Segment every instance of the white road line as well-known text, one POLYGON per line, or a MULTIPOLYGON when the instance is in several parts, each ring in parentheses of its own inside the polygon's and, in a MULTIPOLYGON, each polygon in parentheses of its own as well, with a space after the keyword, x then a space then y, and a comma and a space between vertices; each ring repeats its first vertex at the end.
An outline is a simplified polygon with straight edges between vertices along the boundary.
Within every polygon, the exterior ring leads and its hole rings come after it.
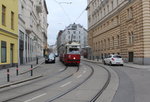
POLYGON ((82 77, 81 73, 79 76, 76 77, 78 78, 82 77))
POLYGON ((72 83, 72 81, 71 81, 69 82, 68 82, 60 86, 60 87, 64 87, 72 83))
POLYGON ((85 71, 83 71, 83 74, 87 72, 85 71))
POLYGON ((87 68, 84 68, 85 71, 87 68))
POLYGON ((28 100, 24 101, 25 102, 29 102, 41 97, 46 95, 48 93, 44 93, 44 94, 39 95, 28 100))
POLYGON ((58 71, 63 71, 65 69, 61 69, 58 71))

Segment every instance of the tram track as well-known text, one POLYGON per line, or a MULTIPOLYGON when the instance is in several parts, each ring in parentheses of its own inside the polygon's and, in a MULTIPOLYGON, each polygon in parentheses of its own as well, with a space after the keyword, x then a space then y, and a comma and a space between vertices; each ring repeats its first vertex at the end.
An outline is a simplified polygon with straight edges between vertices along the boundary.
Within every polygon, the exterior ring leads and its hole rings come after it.
MULTIPOLYGON (((87 77, 80 83, 68 90, 63 93, 60 94, 44 102, 52 102, 60 98, 70 92, 74 90, 84 83, 86 81, 94 74, 94 70, 93 66, 88 63, 89 64, 85 63, 84 64, 90 67, 92 71, 91 72, 88 77, 87 77)), ((104 85, 92 99, 87 102, 96 102, 96 101, 108 86, 110 82, 111 76, 111 74, 109 70, 103 66, 101 65, 96 65, 102 67, 103 69, 107 71, 108 75, 108 77, 104 85)))
POLYGON ((110 82, 111 76, 111 74, 109 70, 103 66, 101 65, 97 65, 103 68, 107 71, 108 75, 108 79, 107 80, 102 88, 103 89, 98 90, 100 91, 88 102, 95 102, 101 95, 108 86, 110 82))
MULTIPOLYGON (((108 72, 108 77, 105 83, 104 84, 104 85, 97 93, 92 99, 87 102, 96 102, 97 100, 102 94, 106 89, 108 86, 110 82, 111 76, 111 72, 105 67, 103 65, 97 64, 97 66, 99 66, 105 70, 106 70, 107 74, 108 72)), ((85 60, 86 63, 89 62, 95 64, 95 62, 92 62, 87 60, 86 62, 85 60)), ((88 63, 88 64, 89 64, 90 63, 88 63)))
MULTIPOLYGON (((93 66, 88 63, 84 63, 84 65, 88 66, 91 70, 91 71, 87 77, 82 81, 76 85, 68 89, 63 92, 58 94, 59 95, 56 95, 50 99, 46 100, 48 101, 42 101, 45 102, 51 102, 55 101, 60 98, 67 94, 68 93, 74 90, 80 86, 84 83, 89 79, 90 79, 93 74, 94 74, 94 70, 93 66)), ((46 88, 56 84, 65 80, 69 78, 79 71, 80 68, 78 67, 76 71, 73 73, 69 75, 62 79, 50 84, 32 91, 26 93, 13 97, 10 98, 2 101, 0 102, 9 102, 13 101, 18 98, 23 96, 31 94, 38 91, 46 88)), ((103 66, 101 65, 96 65, 99 66, 106 70, 108 74, 108 76, 107 80, 104 84, 104 85, 91 100, 87 101, 90 102, 96 102, 96 101, 101 95, 108 86, 111 78, 111 74, 109 70, 103 66)), ((67 69, 67 68, 68 67, 64 68, 67 69)))
MULTIPOLYGON (((71 88, 60 94, 44 102, 51 102, 60 98, 61 97, 74 90, 77 88, 89 79, 91 78, 91 77, 94 73, 94 68, 92 66, 88 65, 91 69, 92 70, 90 74, 81 82, 71 88)), ((85 65, 87 65, 86 63, 85 65)))
MULTIPOLYGON (((46 88, 54 85, 65 80, 69 78, 79 71, 79 67, 77 67, 77 70, 71 74, 61 79, 49 84, 44 86, 37 89, 35 89, 25 93, 11 97, 3 100, 0 102, 6 102, 13 101, 13 100, 26 95, 33 93, 46 88)), ((40 80, 44 80, 50 77, 47 77, 49 76, 42 78, 35 81, 34 80, 34 84, 36 82, 42 81, 40 80)), ((66 70, 67 70, 68 67, 65 67, 65 69, 59 72, 57 74, 61 74, 60 73, 65 71, 66 70)), ((30 82, 29 84, 31 84, 30 82)), ((21 85, 20 87, 22 87, 21 85)), ((16 88, 18 88, 17 86, 16 88)), ((51 75, 51 77, 52 77, 52 76, 51 75)), ((56 74, 55 74, 55 75, 56 75, 56 74)))

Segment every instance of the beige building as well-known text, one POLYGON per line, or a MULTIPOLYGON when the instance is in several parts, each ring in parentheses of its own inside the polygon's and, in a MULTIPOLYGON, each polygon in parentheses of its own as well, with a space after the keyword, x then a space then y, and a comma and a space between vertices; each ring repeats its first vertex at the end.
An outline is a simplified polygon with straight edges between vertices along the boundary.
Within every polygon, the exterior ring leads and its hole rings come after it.
POLYGON ((47 18, 48 12, 46 2, 45 0, 19 0, 18 7, 19 5, 19 12, 18 16, 19 20, 18 23, 19 21, 19 49, 18 54, 19 64, 24 64, 31 61, 35 60, 36 58, 44 56, 45 52, 45 51, 47 48, 47 33, 48 23, 47 18))
POLYGON ((123 58, 125 62, 131 62, 139 64, 150 64, 150 0, 88 0, 88 4, 87 8, 88 14, 88 42, 90 46, 92 49, 92 56, 101 58, 111 53, 116 53, 120 54, 123 58))

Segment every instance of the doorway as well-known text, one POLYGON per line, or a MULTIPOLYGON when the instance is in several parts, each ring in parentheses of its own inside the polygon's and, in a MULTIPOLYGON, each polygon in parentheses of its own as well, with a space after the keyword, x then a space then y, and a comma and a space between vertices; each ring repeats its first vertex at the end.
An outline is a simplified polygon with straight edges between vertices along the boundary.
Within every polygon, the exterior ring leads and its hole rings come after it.
POLYGON ((133 62, 134 54, 133 52, 129 52, 128 55, 128 62, 133 62))

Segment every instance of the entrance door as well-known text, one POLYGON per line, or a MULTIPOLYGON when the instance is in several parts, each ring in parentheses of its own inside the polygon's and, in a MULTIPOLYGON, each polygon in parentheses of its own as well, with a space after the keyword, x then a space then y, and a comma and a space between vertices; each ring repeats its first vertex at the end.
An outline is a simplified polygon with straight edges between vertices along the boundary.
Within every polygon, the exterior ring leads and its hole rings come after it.
POLYGON ((14 45, 12 44, 10 44, 10 66, 13 66, 13 55, 14 57, 13 53, 13 49, 14 45))
POLYGON ((129 52, 128 55, 129 56, 128 60, 129 62, 133 62, 134 53, 133 52, 129 52))

